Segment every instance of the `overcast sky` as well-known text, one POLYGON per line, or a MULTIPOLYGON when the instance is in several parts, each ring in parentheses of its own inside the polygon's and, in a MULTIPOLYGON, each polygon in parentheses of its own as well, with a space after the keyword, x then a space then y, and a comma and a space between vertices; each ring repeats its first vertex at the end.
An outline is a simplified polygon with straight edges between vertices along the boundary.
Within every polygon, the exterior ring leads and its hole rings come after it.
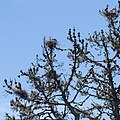
POLYGON ((75 27, 78 32, 81 32, 81 37, 85 37, 90 33, 92 34, 95 30, 99 31, 102 29, 106 29, 107 27, 107 23, 104 18, 99 15, 99 10, 104 9, 108 3, 111 7, 113 7, 117 4, 117 0, 0 0, 0 85, 1 83, 0 88, 1 91, 0 96, 0 120, 4 120, 3 116, 5 111, 9 111, 8 101, 9 101, 10 96, 6 95, 2 87, 4 79, 12 79, 16 78, 19 73, 20 69, 26 70, 31 66, 31 62, 33 62, 36 54, 41 54, 41 47, 44 36, 47 38, 51 37, 52 38, 56 38, 61 46, 65 47, 66 39, 68 31, 69 28, 73 28, 75 27))

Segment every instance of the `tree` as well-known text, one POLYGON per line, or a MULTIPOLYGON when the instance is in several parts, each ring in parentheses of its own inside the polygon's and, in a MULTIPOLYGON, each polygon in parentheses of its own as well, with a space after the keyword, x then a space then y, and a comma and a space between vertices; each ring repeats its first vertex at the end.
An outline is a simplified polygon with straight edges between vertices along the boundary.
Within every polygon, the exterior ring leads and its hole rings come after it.
MULTIPOLYGON (((84 118, 88 118, 90 120, 120 120, 120 87, 119 83, 120 71, 120 23, 119 19, 120 9, 120 1, 118 1, 118 7, 111 9, 107 6, 104 10, 100 11, 100 14, 106 18, 108 23, 108 29, 107 33, 102 30, 99 32, 95 31, 93 35, 89 35, 88 39, 81 39, 80 33, 76 33, 75 27, 73 30, 69 29, 68 35, 67 39, 72 46, 72 47, 64 49, 58 46, 58 41, 55 39, 51 39, 47 40, 44 38, 43 47, 43 58, 40 58, 37 54, 36 58, 36 62, 32 63, 32 67, 29 68, 27 72, 21 70, 19 76, 20 80, 23 75, 27 78, 27 85, 29 85, 33 88, 29 91, 22 88, 22 83, 12 80, 5 80, 5 91, 10 94, 14 94, 16 97, 10 101, 11 108, 19 113, 19 120, 37 120, 41 119, 48 120, 66 120, 73 117, 77 120, 84 118), (66 59, 68 67, 64 72, 64 64, 59 63, 59 59, 57 59, 57 51, 62 52, 67 56, 66 59), (72 117, 69 115, 73 115, 72 117)), ((6 114, 6 120, 15 120, 15 116, 11 117, 7 112, 6 114)))

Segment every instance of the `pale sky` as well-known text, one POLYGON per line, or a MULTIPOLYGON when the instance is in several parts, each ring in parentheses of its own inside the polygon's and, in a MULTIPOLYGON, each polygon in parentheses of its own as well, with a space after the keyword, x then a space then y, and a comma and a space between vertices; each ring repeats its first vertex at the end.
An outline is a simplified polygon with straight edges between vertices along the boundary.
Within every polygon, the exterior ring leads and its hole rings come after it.
POLYGON ((4 120, 4 113, 10 111, 9 106, 9 99, 13 97, 11 96, 6 95, 3 88, 2 87, 4 79, 12 79, 16 78, 19 73, 20 69, 26 70, 31 66, 31 62, 33 62, 36 55, 37 54, 41 54, 41 47, 44 36, 46 36, 46 38, 52 37, 57 39, 60 45, 65 46, 68 29, 71 28, 71 29, 75 27, 78 32, 81 32, 81 36, 83 37, 87 37, 88 33, 92 33, 97 30, 98 32, 102 29, 106 29, 107 27, 107 23, 103 17, 99 15, 99 10, 104 9, 108 3, 111 7, 113 7, 117 4, 117 0, 0 0, 0 56, 0 84, 1 84, 0 88, 1 92, 0 97, 0 120, 4 120))

